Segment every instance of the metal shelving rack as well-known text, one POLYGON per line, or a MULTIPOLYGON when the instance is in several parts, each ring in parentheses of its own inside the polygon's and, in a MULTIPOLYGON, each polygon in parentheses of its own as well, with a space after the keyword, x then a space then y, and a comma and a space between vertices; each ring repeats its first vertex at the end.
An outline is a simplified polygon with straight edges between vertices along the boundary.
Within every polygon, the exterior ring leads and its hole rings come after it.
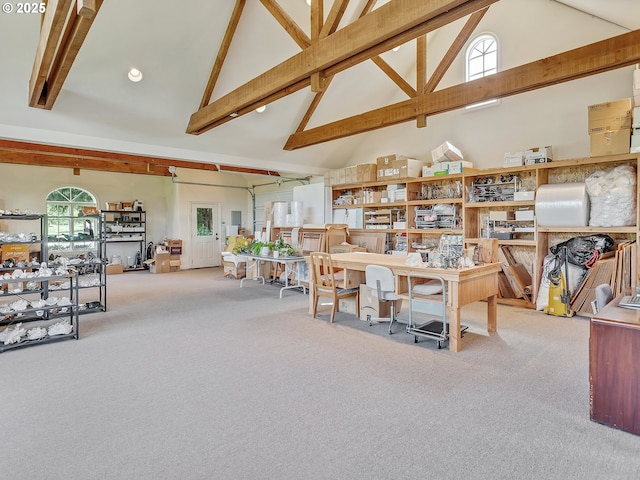
POLYGON ((79 312, 78 297, 78 273, 74 272, 61 275, 37 276, 22 278, 5 278, 4 274, 19 269, 41 270, 42 262, 47 262, 47 215, 32 214, 30 215, 0 215, 0 221, 39 221, 40 235, 33 233, 25 234, 25 240, 8 239, 0 241, 0 246, 9 245, 18 245, 39 246, 40 262, 33 262, 30 256, 27 261, 19 262, 13 265, 0 264, 0 272, 3 276, 0 280, 0 306, 3 310, 0 314, 0 332, 4 332, 8 328, 19 323, 35 323, 43 328, 68 317, 72 328, 69 333, 56 335, 48 335, 36 340, 21 339, 18 343, 0 344, 0 353, 8 350, 47 343, 73 338, 79 339, 78 316, 79 312), (62 306, 49 302, 49 304, 34 306, 30 304, 35 301, 48 300, 54 283, 63 285, 55 291, 68 291, 70 304, 62 306), (30 307, 20 310, 14 310, 8 307, 12 304, 11 299, 24 299, 30 307))
POLYGON ((106 246, 118 244, 136 244, 135 260, 135 265, 130 265, 122 259, 125 266, 124 271, 140 270, 144 269, 143 263, 145 259, 146 249, 146 211, 114 210, 101 210, 104 218, 106 242, 106 246))
MULTIPOLYGON (((104 215, 99 215, 85 215, 81 217, 48 217, 49 220, 56 218, 63 218, 71 221, 81 219, 90 222, 91 228, 89 234, 83 234, 75 238, 48 238, 47 250, 50 254, 59 253, 61 257, 69 258, 67 264, 74 267, 79 272, 78 287, 82 299, 79 298, 79 303, 82 307, 79 313, 83 314, 107 311, 107 283, 106 266, 107 262, 106 249, 106 231, 104 215), (88 275, 97 275, 98 284, 86 280, 88 275), (52 248, 61 245, 70 245, 70 248, 64 249, 52 248)), ((63 263, 59 261, 49 262, 53 267, 58 266, 63 263)))
MULTIPOLYGON (((30 302, 28 308, 8 313, 0 313, 0 328, 4 327, 0 331, 10 329, 12 325, 16 328, 18 324, 33 323, 33 327, 46 328, 68 317, 72 330, 68 333, 47 335, 37 339, 21 338, 19 342, 6 344, 0 342, 0 354, 4 351, 60 341, 68 339, 79 339, 79 332, 78 277, 77 272, 67 274, 28 278, 28 282, 35 282, 40 284, 40 288, 16 293, 7 293, 2 297, 13 298, 20 298, 26 301, 30 297, 37 297, 46 301, 49 297, 49 284, 55 282, 68 282, 68 287, 57 291, 69 291, 70 304, 61 305, 55 304, 39 306, 34 307, 30 302)), ((1 280, 9 285, 26 282, 24 278, 14 278, 1 280)), ((6 303, 0 302, 0 306, 6 303)))

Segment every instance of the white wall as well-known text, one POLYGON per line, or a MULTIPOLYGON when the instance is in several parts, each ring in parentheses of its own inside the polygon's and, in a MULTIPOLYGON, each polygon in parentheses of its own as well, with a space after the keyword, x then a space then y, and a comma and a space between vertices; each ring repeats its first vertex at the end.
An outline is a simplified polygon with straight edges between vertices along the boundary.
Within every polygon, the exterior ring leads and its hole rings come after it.
MULTIPOLYGON (((4 164, 0 163, 0 209, 28 209, 42 213, 46 211, 45 198, 51 191, 64 186, 75 186, 88 190, 97 197, 99 208, 104 208, 105 202, 142 200, 147 214, 147 240, 156 243, 166 238, 185 238, 188 249, 190 202, 221 203, 221 222, 230 223, 232 209, 242 211, 243 226, 251 227, 251 207, 250 196, 247 190, 225 188, 224 185, 236 185, 245 183, 245 177, 241 175, 178 169, 179 180, 223 185, 219 187, 174 184, 170 177, 126 174, 81 170, 79 176, 74 176, 72 169, 4 164)), ((14 221, 11 225, 0 225, 0 229, 8 230, 16 226, 14 221)), ((117 247, 111 246, 109 254, 122 254, 113 250, 117 247)))
MULTIPOLYGON (((427 118, 427 128, 418 128, 411 122, 375 131, 375 141, 363 142, 347 161, 348 165, 373 162, 379 156, 398 153, 424 160, 430 159, 431 150, 447 140, 460 148, 466 158, 480 168, 501 166, 504 153, 545 145, 553 145, 554 159, 589 157, 589 138, 587 132, 587 106, 593 104, 632 96, 632 66, 578 80, 502 99, 498 105, 473 111, 459 110, 427 118)), ((549 0, 505 0, 492 5, 476 30, 476 34, 488 32, 498 36, 500 48, 500 70, 504 70, 624 33, 623 29, 549 0)), ((431 74, 457 34, 464 22, 460 21, 447 26, 428 36, 428 69, 431 74)), ((464 48, 437 88, 443 88, 464 82, 464 48)), ((415 72, 400 72, 408 79, 415 78, 415 72)))
POLYGON ((219 248, 223 249, 225 238, 225 230, 222 224, 231 225, 231 211, 242 211, 242 226, 251 230, 252 226, 251 199, 249 192, 246 188, 234 188, 246 184, 246 177, 241 175, 217 172, 199 171, 178 168, 175 181, 169 180, 169 186, 166 196, 168 212, 167 220, 171 227, 172 237, 182 239, 183 247, 182 268, 191 268, 190 250, 191 242, 191 205, 195 203, 220 204, 220 216, 217 227, 219 234, 219 248))

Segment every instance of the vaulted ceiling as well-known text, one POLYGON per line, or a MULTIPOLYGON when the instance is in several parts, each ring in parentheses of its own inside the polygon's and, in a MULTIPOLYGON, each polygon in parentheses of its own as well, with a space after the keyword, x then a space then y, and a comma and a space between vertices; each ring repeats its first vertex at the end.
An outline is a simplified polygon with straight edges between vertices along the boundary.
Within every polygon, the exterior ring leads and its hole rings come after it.
POLYGON ((428 128, 428 117, 486 98, 512 95, 640 62, 640 2, 632 0, 528 0, 575 11, 577 18, 589 15, 620 28, 619 36, 594 40, 593 44, 518 65, 473 84, 442 85, 441 81, 470 36, 478 33, 484 16, 493 15, 496 3, 517 5, 519 0, 313 0, 309 7, 304 0, 192 0, 182 3, 154 0, 49 0, 46 14, 18 13, 19 3, 7 3, 17 10, 0 16, 0 58, 3 68, 0 84, 0 162, 47 164, 168 175, 168 165, 274 175, 281 172, 318 173, 346 162, 359 143, 371 140, 373 130, 408 122, 412 128, 428 128), (452 44, 441 59, 426 56, 430 36, 456 23, 452 44), (126 75, 131 66, 141 70, 144 78, 138 83, 129 82, 126 75), (57 146, 53 148, 29 147, 28 142, 57 146), (254 112, 261 105, 268 105, 263 113, 254 112))

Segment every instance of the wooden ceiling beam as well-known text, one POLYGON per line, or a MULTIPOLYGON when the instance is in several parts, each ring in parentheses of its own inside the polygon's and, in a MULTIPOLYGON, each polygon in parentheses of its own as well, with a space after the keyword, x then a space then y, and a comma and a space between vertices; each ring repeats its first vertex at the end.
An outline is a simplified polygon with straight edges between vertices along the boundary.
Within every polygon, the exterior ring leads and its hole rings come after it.
POLYGON ((465 16, 499 0, 432 0, 428 2, 421 0, 391 0, 391 1, 332 34, 315 42, 303 51, 192 114, 186 132, 192 134, 199 134, 209 129, 210 125, 249 105, 264 103, 265 98, 289 88, 310 77, 313 73, 325 70, 325 78, 336 73, 329 71, 341 63, 346 68, 355 64, 352 59, 357 58, 363 61, 435 29, 465 16), (386 46, 382 51, 374 52, 381 45, 386 46), (406 38, 407 31, 411 32, 412 38, 406 38))
POLYGON ((47 79, 45 109, 51 110, 70 71, 73 64, 102 4, 102 0, 78 0, 77 5, 77 12, 72 11, 69 20, 67 29, 69 36, 65 35, 56 55, 56 59, 51 69, 49 78, 47 79))
POLYGON ((446 72, 471 36, 490 7, 478 11, 471 15, 436 68, 425 87, 422 93, 428 93, 434 91, 446 72))
POLYGON ((309 38, 297 24, 280 6, 275 0, 260 0, 261 2, 278 22, 285 29, 300 48, 303 49, 307 48, 311 42, 309 38))
POLYGON ((96 170, 124 173, 133 173, 169 176, 168 167, 173 166, 180 168, 186 168, 211 171, 218 171, 218 167, 214 164, 129 154, 59 146, 39 144, 27 142, 0 139, 0 163, 17 163, 31 165, 50 166, 96 170))
MULTIPOLYGON (((427 82, 427 35, 422 35, 416 39, 416 90, 420 92, 424 92, 424 88, 427 82)), ((416 119, 416 125, 418 128, 422 128, 426 127, 427 123, 426 115, 419 115, 416 119)))
POLYGON ((461 108, 482 101, 519 94, 627 66, 640 62, 640 29, 631 32, 516 67, 479 79, 421 95, 415 98, 334 122, 302 132, 292 134, 285 145, 284 150, 292 150, 378 129, 412 120, 419 115, 434 115, 461 108))
POLYGON ((246 0, 236 0, 234 8, 217 55, 200 104, 201 109, 209 103, 226 57, 240 19, 246 0))
POLYGON ((56 53, 57 48, 63 33, 67 18, 73 7, 73 0, 49 0, 43 18, 40 31, 40 36, 29 84, 29 106, 43 108, 46 100, 46 92, 45 87, 47 78, 56 53))
POLYGON ((328 36, 336 31, 349 3, 349 0, 334 0, 333 4, 325 22, 319 34, 319 38, 323 38, 328 36))
POLYGON ((416 96, 417 94, 416 90, 405 80, 386 62, 379 56, 374 56, 371 60, 404 92, 411 98, 416 96))
POLYGON ((47 109, 52 109, 78 53, 102 4, 102 0, 51 0, 48 5, 43 20, 38 47, 30 81, 29 106, 47 109))

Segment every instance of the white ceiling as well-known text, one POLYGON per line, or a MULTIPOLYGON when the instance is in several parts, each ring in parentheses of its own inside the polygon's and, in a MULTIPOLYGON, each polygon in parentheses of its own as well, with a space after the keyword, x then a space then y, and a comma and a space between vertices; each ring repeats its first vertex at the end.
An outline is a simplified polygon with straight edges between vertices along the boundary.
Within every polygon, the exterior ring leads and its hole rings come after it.
MULTIPOLYGON (((24 14, 0 14, 0 137, 248 167, 277 169, 286 172, 313 174, 344 165, 362 142, 375 141, 375 132, 360 135, 290 152, 282 148, 290 134, 295 131, 313 97, 308 88, 270 104, 265 112, 247 114, 199 136, 187 135, 185 131, 191 114, 197 110, 235 1, 231 0, 190 0, 186 2, 163 0, 105 0, 52 111, 27 107, 28 85, 39 35, 40 16, 24 14), (129 81, 126 74, 133 65, 144 73, 143 81, 136 84, 129 81)), ((219 97, 298 52, 299 48, 258 0, 248 0, 213 97, 219 97)), ((395 85, 369 61, 339 75, 332 84, 309 126, 315 126, 407 98, 395 85)), ((563 4, 631 30, 640 28, 640 0, 527 0, 534 2, 563 4)), ((407 46, 396 53, 388 52, 383 57, 412 84, 415 48, 407 46)), ((305 0, 278 0, 279 5, 309 34, 309 10, 305 0)), ((364 0, 352 0, 342 23, 352 21, 364 4, 364 0)), ((325 0, 325 14, 332 3, 325 0)), ((576 11, 576 18, 585 14, 576 11)))

